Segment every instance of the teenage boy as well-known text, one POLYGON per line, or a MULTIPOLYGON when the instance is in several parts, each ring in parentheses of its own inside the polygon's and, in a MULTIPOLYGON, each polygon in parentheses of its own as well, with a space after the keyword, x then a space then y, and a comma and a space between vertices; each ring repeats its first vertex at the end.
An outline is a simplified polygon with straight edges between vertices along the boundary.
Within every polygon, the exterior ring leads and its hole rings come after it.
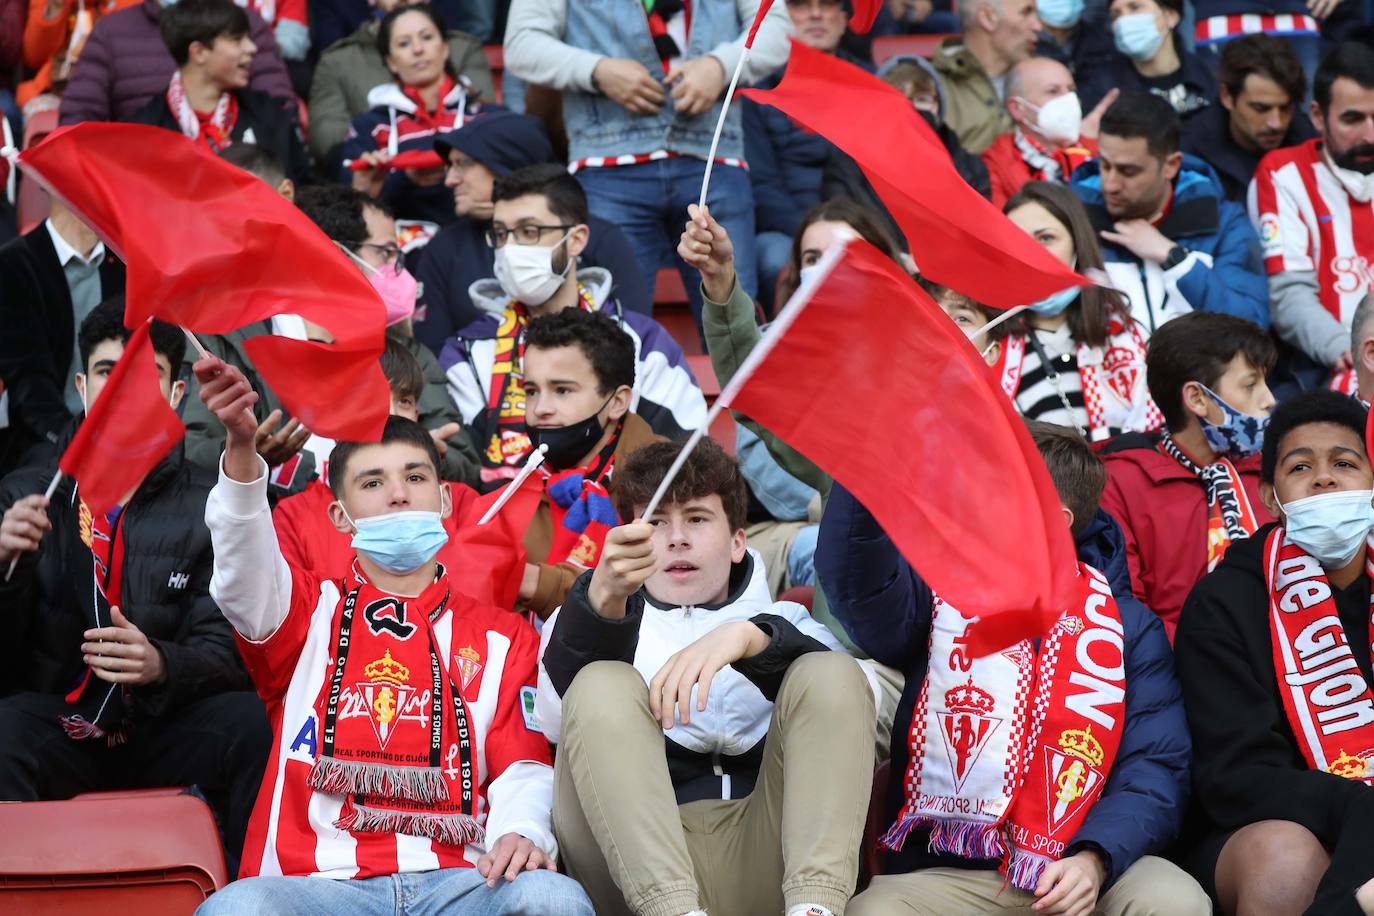
POLYGON ((188 0, 164 8, 160 21, 161 36, 177 67, 166 89, 132 116, 131 121, 179 132, 216 153, 239 141, 261 146, 284 164, 292 181, 299 185, 310 178, 310 164, 293 117, 271 96, 248 88, 250 69, 257 47, 249 36, 250 24, 247 12, 230 0, 188 0))
POLYGON ((545 619, 559 606, 579 574, 597 565, 606 534, 618 521, 610 496, 616 471, 633 452, 658 439, 645 420, 630 409, 637 372, 633 340, 608 314, 568 309, 532 319, 526 336, 523 391, 526 427, 533 444, 549 446, 539 472, 545 493, 524 538, 530 562, 519 593, 523 606, 545 619))
POLYGON ((599 914, 666 916, 709 913, 841 914, 857 878, 858 846, 872 779, 875 720, 874 698, 862 668, 800 604, 771 601, 759 556, 748 549, 743 531, 747 492, 737 464, 711 439, 703 439, 693 450, 654 515, 641 521, 649 500, 680 451, 678 443, 656 443, 638 452, 621 470, 614 499, 621 518, 636 520, 610 531, 597 569, 582 576, 544 630, 537 714, 542 728, 558 745, 554 824, 568 869, 588 889, 599 914))
POLYGON ((515 476, 530 452, 530 438, 526 429, 522 363, 527 325, 534 318, 571 308, 609 314, 632 339, 636 356, 636 383, 630 406, 660 435, 680 437, 704 424, 707 404, 686 363, 683 351, 662 326, 647 316, 623 310, 612 294, 613 278, 601 268, 578 269, 577 259, 589 242, 587 197, 578 182, 557 165, 547 164, 520 169, 496 180, 492 189, 493 217, 487 238, 495 253, 495 278, 478 281, 470 289, 471 298, 485 316, 450 337, 439 357, 448 374, 450 393, 477 440, 483 485, 490 489, 515 476))
POLYGON ((1374 698, 1370 686, 1370 594, 1374 557, 1367 546, 1374 515, 1371 500, 1374 480, 1365 443, 1366 410, 1355 398, 1320 389, 1299 394, 1275 407, 1266 432, 1261 465, 1261 499, 1277 521, 1231 547, 1219 567, 1197 584, 1182 612, 1176 643, 1176 658, 1195 750, 1193 780, 1206 834, 1189 857, 1194 876, 1213 891, 1223 913, 1326 914, 1374 913, 1365 883, 1374 877, 1374 775, 1369 764, 1374 743, 1374 698))
POLYGON ((398 896, 425 901, 425 913, 451 908, 496 914, 537 913, 590 915, 591 910, 577 884, 553 873, 556 848, 549 823, 552 777, 548 744, 521 705, 533 702, 537 645, 532 630, 516 616, 457 594, 435 554, 447 539, 442 520, 452 509, 438 476, 438 453, 432 437, 412 420, 390 417, 378 443, 338 443, 329 464, 331 523, 351 537, 357 556, 347 575, 335 580, 289 566, 281 555, 267 502, 267 467, 254 446, 257 423, 248 409, 257 397, 241 372, 208 355, 194 365, 204 402, 226 428, 226 443, 219 478, 204 510, 216 553, 212 593, 235 630, 250 674, 267 705, 276 743, 246 841, 241 881, 211 896, 201 913, 324 912, 393 913, 398 896))
POLYGON ((1161 622, 1131 596, 1124 545, 1114 522, 1097 508, 1106 473, 1088 445, 1072 429, 1030 422, 1079 550, 1078 589, 1073 602, 1044 637, 977 659, 961 648, 969 621, 933 594, 863 505, 836 483, 823 518, 816 567, 831 596, 831 610, 875 660, 907 671, 906 688, 895 721, 883 843, 889 850, 885 871, 847 908, 850 915, 993 913, 1012 910, 1062 914, 1206 914, 1211 911, 1204 892, 1183 871, 1157 857, 1178 831, 1188 793, 1189 744, 1181 698, 1161 622), (1026 686, 1037 680, 1036 701, 1027 703, 1026 686))
POLYGON ((1162 618, 1171 640, 1185 599, 1199 579, 1218 564, 1232 542, 1251 536, 1271 519, 1259 496, 1259 452, 1269 411, 1275 402, 1265 382, 1277 355, 1271 337, 1250 321, 1218 313, 1190 312, 1156 330, 1146 355, 1149 392, 1165 417, 1165 429, 1158 434, 1130 434, 1114 440, 1101 455, 1109 474, 1101 505, 1120 526, 1125 537, 1130 576, 1135 596, 1162 618))
MULTIPOLYGON (((0 583, 0 607, 5 608, 6 650, 12 659, 0 681, 0 801, 62 800, 82 792, 175 785, 199 787, 219 815, 229 860, 236 861, 272 739, 261 702, 253 693, 228 625, 209 593, 212 564, 211 537, 202 520, 211 475, 185 462, 178 445, 106 516, 92 517, 74 480, 64 478, 50 500, 42 495, 55 470, 56 459, 12 473, 0 485, 0 572, 17 558, 12 577, 0 583)), ((73 383, 83 405, 120 394, 103 389, 131 334, 123 323, 124 299, 100 303, 81 324, 78 339, 81 362, 73 383)), ((163 398, 175 406, 183 396, 185 384, 175 379, 187 340, 177 327, 154 321, 151 338, 163 398)), ((55 444, 60 454, 80 426, 80 418, 71 422, 55 444)))

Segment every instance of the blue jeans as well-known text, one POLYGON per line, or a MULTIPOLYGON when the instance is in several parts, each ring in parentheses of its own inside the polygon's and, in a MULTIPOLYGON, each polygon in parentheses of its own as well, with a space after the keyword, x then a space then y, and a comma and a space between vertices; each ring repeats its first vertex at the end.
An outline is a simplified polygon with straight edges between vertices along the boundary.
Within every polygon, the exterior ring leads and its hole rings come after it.
MULTIPOLYGON (((651 302, 656 273, 663 266, 675 266, 681 275, 699 330, 701 326, 700 276, 677 256, 676 249, 688 218, 687 206, 698 201, 706 161, 684 156, 631 165, 579 169, 577 176, 587 195, 592 214, 617 224, 626 234, 648 282, 651 302)), ((742 168, 717 165, 713 168, 707 203, 712 216, 727 230, 734 247, 734 260, 742 289, 752 297, 757 291, 753 195, 748 173, 742 168)))
POLYGON ((214 894, 196 910, 197 916, 333 916, 340 913, 355 916, 557 916, 594 916, 592 905, 579 884, 567 876, 543 870, 522 873, 512 882, 498 881, 496 888, 488 888, 475 868, 452 868, 355 880, 339 880, 311 877, 258 877, 239 880, 214 894))
POLYGON ((763 231, 756 236, 757 270, 759 292, 758 299, 767 314, 772 315, 776 312, 774 300, 777 281, 780 274, 787 266, 790 260, 793 238, 789 235, 776 231, 763 231))

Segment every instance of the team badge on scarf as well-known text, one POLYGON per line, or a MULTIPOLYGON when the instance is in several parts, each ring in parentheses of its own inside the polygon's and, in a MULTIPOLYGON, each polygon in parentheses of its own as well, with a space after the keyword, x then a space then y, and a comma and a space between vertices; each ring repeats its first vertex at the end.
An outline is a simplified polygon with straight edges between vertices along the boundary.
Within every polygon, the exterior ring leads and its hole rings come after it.
POLYGON ((932 623, 928 672, 912 719, 904 810, 881 840, 889 849, 900 850, 913 828, 929 827, 931 850, 980 859, 999 859, 1013 886, 1032 891, 1048 863, 1059 859, 1102 791, 1119 746, 1123 726, 1125 686, 1123 624, 1106 578, 1086 564, 1080 564, 1077 598, 1037 647, 1026 641, 983 658, 973 658, 965 644, 968 621, 957 610, 937 599, 932 623))
MULTIPOLYGON (((1341 623, 1331 586, 1321 565, 1297 545, 1288 540, 1283 527, 1272 530, 1264 547, 1266 582, 1270 591, 1270 625, 1275 668, 1287 719, 1308 764, 1311 768, 1374 785, 1374 695, 1358 666, 1341 623)), ((1374 540, 1367 547, 1365 573, 1374 579, 1374 540)), ((1371 603, 1371 631, 1360 635, 1374 642, 1374 607, 1371 603)))

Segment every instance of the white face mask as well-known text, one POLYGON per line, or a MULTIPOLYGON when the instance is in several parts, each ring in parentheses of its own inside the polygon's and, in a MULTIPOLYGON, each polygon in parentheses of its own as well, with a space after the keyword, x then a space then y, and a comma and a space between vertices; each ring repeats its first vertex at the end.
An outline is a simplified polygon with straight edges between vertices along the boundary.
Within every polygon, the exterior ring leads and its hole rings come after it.
POLYGON ((572 265, 571 255, 561 273, 552 269, 553 252, 570 237, 570 230, 551 247, 516 244, 512 238, 495 250, 494 273, 507 295, 527 306, 541 306, 555 293, 565 280, 572 265))
POLYGON ((1358 202, 1367 203, 1374 198, 1374 173, 1366 174, 1337 165, 1327 152, 1323 149, 1323 156, 1325 163, 1349 195, 1358 202))
POLYGON ((1081 102, 1076 92, 1069 92, 1053 98, 1039 108, 1022 98, 1018 99, 1022 104, 1036 112, 1035 129, 1047 140, 1054 143, 1073 143, 1079 139, 1082 116, 1081 102))

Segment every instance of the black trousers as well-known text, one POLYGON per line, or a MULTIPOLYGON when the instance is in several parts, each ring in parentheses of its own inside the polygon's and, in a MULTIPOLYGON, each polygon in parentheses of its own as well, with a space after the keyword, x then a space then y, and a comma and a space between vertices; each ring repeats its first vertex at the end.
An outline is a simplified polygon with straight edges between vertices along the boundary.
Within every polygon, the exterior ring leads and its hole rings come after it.
POLYGON ((0 801, 63 800, 83 792, 195 785, 210 803, 219 821, 232 877, 241 856, 247 822, 261 783, 273 737, 262 702, 253 692, 233 692, 214 695, 182 707, 154 720, 140 719, 130 731, 128 742, 112 748, 103 740, 73 740, 66 735, 57 718, 70 710, 59 695, 24 693, 0 699, 0 801))

